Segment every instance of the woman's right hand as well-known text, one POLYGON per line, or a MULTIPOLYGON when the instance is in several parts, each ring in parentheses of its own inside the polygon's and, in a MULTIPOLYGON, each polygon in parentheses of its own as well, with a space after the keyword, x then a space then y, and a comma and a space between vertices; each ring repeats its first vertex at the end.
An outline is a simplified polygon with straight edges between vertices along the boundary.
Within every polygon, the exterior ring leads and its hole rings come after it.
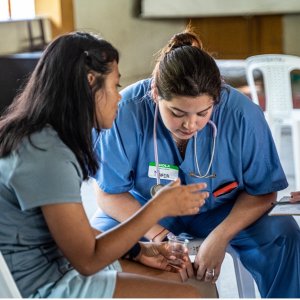
POLYGON ((161 217, 172 216, 193 215, 198 213, 205 202, 205 199, 208 198, 209 194, 207 191, 200 191, 206 187, 206 183, 202 183, 186 185, 181 185, 180 179, 175 180, 175 181, 161 189, 154 197, 151 202, 153 203, 159 203, 160 212, 164 215, 161 217))
POLYGON ((175 273, 179 273, 183 282, 194 276, 194 270, 188 255, 188 250, 182 247, 181 251, 177 251, 174 255, 174 251, 170 247, 170 245, 166 242, 155 243, 151 242, 139 242, 141 249, 140 253, 138 255, 134 260, 139 262, 147 266, 175 273), (174 265, 173 261, 177 261, 174 265))

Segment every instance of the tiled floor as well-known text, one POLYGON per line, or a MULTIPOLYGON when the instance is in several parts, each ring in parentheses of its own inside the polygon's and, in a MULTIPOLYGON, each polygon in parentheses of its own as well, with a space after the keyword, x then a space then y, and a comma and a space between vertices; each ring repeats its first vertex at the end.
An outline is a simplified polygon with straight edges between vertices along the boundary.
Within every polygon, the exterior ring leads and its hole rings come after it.
MULTIPOLYGON (((223 263, 220 277, 218 281, 218 287, 219 293, 221 298, 238 298, 237 285, 235 279, 235 275, 232 260, 230 256, 227 253, 225 259, 223 263)), ((294 174, 293 163, 291 159, 292 152, 291 135, 289 130, 285 130, 282 136, 283 140, 282 145, 281 158, 282 164, 288 179, 289 183, 289 187, 285 190, 279 192, 278 197, 289 194, 294 188, 294 174)), ((86 182, 82 187, 82 194, 86 210, 89 217, 91 217, 95 210, 96 206, 94 195, 91 182, 86 182)), ((295 218, 300 226, 300 217, 295 218)), ((257 291, 257 297, 259 297, 259 293, 257 291)))

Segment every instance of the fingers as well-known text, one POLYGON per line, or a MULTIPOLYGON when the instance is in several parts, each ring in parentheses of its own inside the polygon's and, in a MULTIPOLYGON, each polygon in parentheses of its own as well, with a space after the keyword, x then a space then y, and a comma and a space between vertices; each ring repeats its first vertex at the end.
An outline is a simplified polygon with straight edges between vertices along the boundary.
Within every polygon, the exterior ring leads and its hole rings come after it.
POLYGON ((191 263, 190 265, 186 264, 185 264, 181 266, 169 264, 168 267, 169 267, 169 271, 174 272, 175 272, 179 273, 182 281, 184 282, 188 280, 189 278, 194 277, 194 273, 191 263))
POLYGON ((185 260, 186 272, 189 278, 194 277, 194 271, 193 266, 188 255, 186 255, 184 259, 185 260))
MULTIPOLYGON (((175 180, 177 181, 172 182, 169 186, 162 189, 157 194, 157 196, 163 196, 165 204, 164 209, 166 216, 193 215, 199 213, 200 209, 205 203, 205 199, 209 197, 209 193, 206 191, 202 191, 207 185, 203 183, 184 185, 180 185, 180 180, 175 180), (170 210, 170 205, 172 206, 170 210)), ((155 199, 161 199, 160 197, 155 199)))
POLYGON ((196 276, 197 280, 204 280, 206 269, 207 268, 203 266, 199 266, 196 262, 195 260, 194 267, 196 272, 196 276))
POLYGON ((300 196, 300 191, 295 191, 297 192, 291 192, 291 196, 300 196))
MULTIPOLYGON (((178 186, 180 186, 180 188, 188 192, 189 193, 199 193, 199 192, 207 187, 207 184, 205 183, 198 183, 185 185, 181 185, 181 182, 179 178, 178 178, 174 181, 173 181, 166 186, 173 187, 178 186)), ((207 194, 207 198, 208 197, 208 193, 206 192, 202 192, 206 194, 207 194)))
POLYGON ((183 269, 179 270, 180 275, 183 282, 187 281, 189 278, 189 276, 187 271, 184 267, 183 269))
POLYGON ((187 210, 186 214, 188 215, 198 214, 201 208, 205 203, 206 198, 208 198, 209 194, 206 192, 202 193, 192 194, 189 194, 184 197, 181 198, 184 199, 185 207, 187 210))
POLYGON ((190 264, 178 265, 174 265, 171 263, 169 263, 164 269, 167 271, 175 273, 179 273, 180 276, 182 281, 183 282, 187 281, 189 278, 193 278, 194 276, 194 272, 191 262, 190 264))
POLYGON ((185 186, 186 190, 185 191, 185 197, 184 195, 186 205, 190 205, 189 209, 188 214, 195 214, 199 213, 201 207, 205 204, 205 200, 209 197, 209 193, 205 191, 200 192, 202 189, 206 187, 206 183, 201 183, 199 184, 194 184, 185 186))
POLYGON ((207 187, 207 184, 205 183, 198 183, 194 184, 190 184, 186 186, 189 192, 194 193, 198 192, 202 190, 207 187))
POLYGON ((300 192, 299 191, 297 192, 291 192, 291 195, 290 202, 296 202, 300 201, 300 192))
POLYGON ((214 270, 214 275, 211 282, 213 283, 217 283, 216 282, 220 274, 220 269, 216 268, 214 270))
POLYGON ((173 256, 176 258, 178 258, 183 260, 186 255, 187 255, 188 251, 187 247, 184 244, 180 243, 161 242, 156 244, 159 250, 159 253, 169 259, 173 256))
MULTIPOLYGON (((207 187, 206 183, 193 183, 195 184, 190 184, 183 186, 190 192, 200 192, 198 191, 202 190, 207 187)), ((181 185, 181 181, 180 178, 178 178, 175 180, 170 182, 167 186, 172 187, 179 186, 181 185)))
POLYGON ((216 268, 207 268, 205 274, 205 276, 204 281, 207 282, 215 283, 217 280, 219 276, 220 272, 221 271, 216 268))
POLYGON ((208 186, 204 183, 201 183, 197 184, 192 184, 185 186, 186 188, 186 190, 189 195, 192 194, 194 195, 193 199, 196 200, 201 201, 199 202, 204 202, 205 199, 209 197, 209 193, 206 191, 202 191, 203 189, 207 187, 208 186))
POLYGON ((220 274, 220 268, 211 267, 199 266, 196 264, 194 264, 194 267, 196 271, 196 276, 197 280, 201 280, 202 281, 215 283, 217 280, 220 274))
MULTIPOLYGON (((155 268, 156 268, 167 271, 177 273, 181 271, 183 269, 185 269, 185 266, 183 262, 183 260, 181 264, 175 264, 171 263, 174 261, 168 259, 165 257, 161 255, 157 255, 155 258, 156 262, 155 268)), ((153 268, 153 265, 152 266, 153 268)))
POLYGON ((180 273, 179 274, 181 278, 182 282, 184 282, 188 280, 189 276, 186 270, 186 268, 180 267, 176 265, 170 265, 172 264, 168 265, 168 271, 176 273, 180 273))
POLYGON ((179 177, 175 180, 170 182, 172 183, 168 184, 168 186, 174 187, 175 186, 180 186, 181 182, 181 181, 179 177))

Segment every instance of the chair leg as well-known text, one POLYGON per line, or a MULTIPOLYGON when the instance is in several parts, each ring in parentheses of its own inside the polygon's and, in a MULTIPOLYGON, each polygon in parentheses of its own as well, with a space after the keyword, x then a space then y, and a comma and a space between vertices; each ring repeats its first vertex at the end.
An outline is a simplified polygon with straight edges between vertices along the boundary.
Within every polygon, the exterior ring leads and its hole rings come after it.
POLYGON ((256 298, 254 282, 252 275, 245 268, 242 264, 237 255, 234 249, 230 246, 227 247, 227 252, 231 255, 233 260, 236 278, 238 290, 239 298, 256 298))

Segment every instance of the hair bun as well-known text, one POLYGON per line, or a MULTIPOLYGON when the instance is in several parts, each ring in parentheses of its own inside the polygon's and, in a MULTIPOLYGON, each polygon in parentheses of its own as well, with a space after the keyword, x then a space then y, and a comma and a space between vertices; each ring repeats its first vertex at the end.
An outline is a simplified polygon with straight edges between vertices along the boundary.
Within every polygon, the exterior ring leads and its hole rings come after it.
POLYGON ((202 43, 198 36, 194 32, 190 31, 184 31, 186 32, 179 33, 174 35, 170 40, 167 46, 166 47, 164 52, 167 53, 179 47, 186 46, 192 46, 202 49, 202 43))

